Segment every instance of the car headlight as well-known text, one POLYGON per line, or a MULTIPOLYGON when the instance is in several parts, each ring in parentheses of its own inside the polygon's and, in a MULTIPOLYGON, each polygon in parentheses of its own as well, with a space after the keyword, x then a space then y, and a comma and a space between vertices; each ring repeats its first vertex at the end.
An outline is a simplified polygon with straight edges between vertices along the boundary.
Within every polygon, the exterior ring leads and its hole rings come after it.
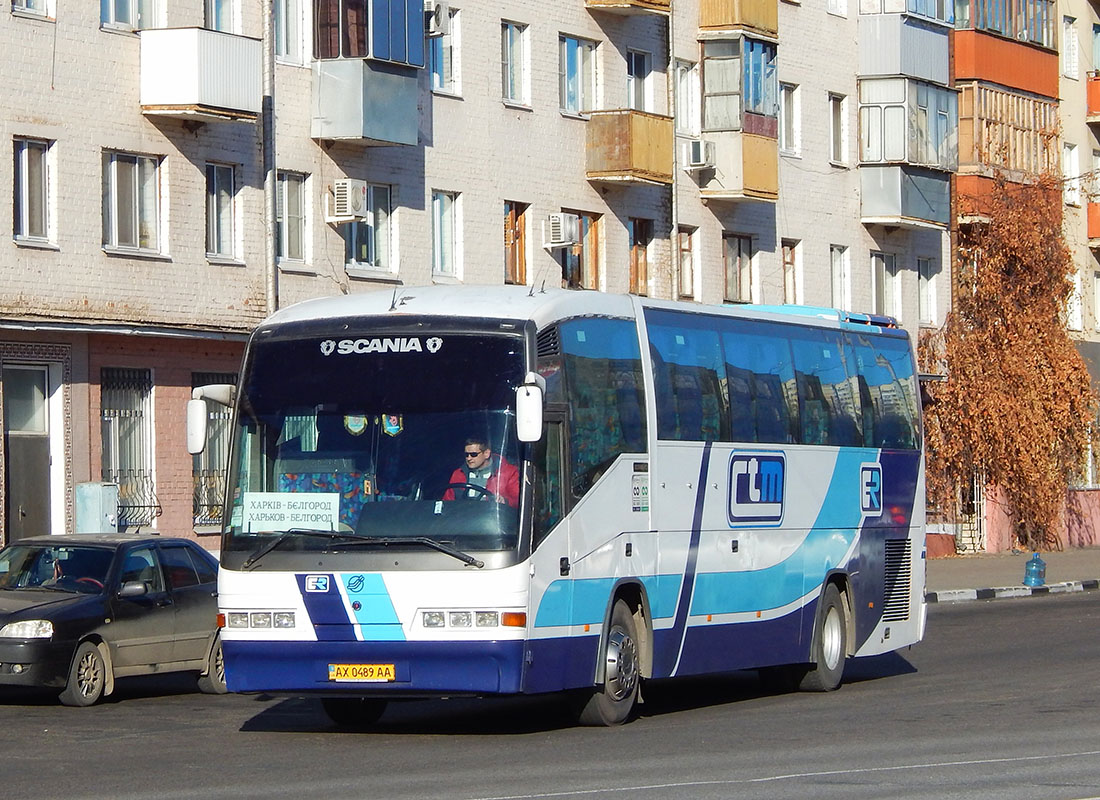
POLYGON ((25 620, 9 623, 0 629, 0 638, 37 639, 51 639, 54 631, 52 622, 47 620, 25 620))

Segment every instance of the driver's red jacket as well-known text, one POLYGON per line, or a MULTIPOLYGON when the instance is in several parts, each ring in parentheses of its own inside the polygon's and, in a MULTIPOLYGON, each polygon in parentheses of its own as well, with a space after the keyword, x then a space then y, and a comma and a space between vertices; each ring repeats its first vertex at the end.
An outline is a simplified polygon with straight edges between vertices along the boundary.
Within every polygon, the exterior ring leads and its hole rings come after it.
MULTIPOLYGON (((519 473, 518 468, 499 457, 494 457, 493 468, 486 484, 486 490, 496 497, 502 498, 507 504, 513 507, 518 507, 519 493, 519 473)), ((465 466, 461 466, 452 473, 450 480, 450 484, 462 484, 469 483, 469 472, 465 466)), ((453 488, 448 488, 444 493, 442 499, 446 501, 455 499, 455 493, 453 488)))

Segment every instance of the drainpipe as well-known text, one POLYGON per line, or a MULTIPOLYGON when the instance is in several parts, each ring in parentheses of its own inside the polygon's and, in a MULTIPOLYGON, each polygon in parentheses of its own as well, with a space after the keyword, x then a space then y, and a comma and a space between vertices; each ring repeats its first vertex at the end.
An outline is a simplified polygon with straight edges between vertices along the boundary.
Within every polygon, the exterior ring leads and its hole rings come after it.
POLYGON ((669 106, 672 118, 671 134, 672 140, 672 174, 670 208, 670 286, 669 299, 674 300, 678 298, 679 273, 680 269, 678 243, 678 197, 679 163, 676 130, 677 109, 676 104, 676 61, 674 53, 674 16, 678 4, 673 0, 670 4, 667 27, 668 63, 666 70, 666 81, 669 106))
POLYGON ((265 259, 264 276, 266 307, 267 314, 275 313, 279 305, 278 283, 279 279, 276 242, 277 228, 276 222, 277 184, 276 176, 274 99, 275 93, 274 8, 273 0, 262 0, 262 106, 261 111, 264 202, 265 259))

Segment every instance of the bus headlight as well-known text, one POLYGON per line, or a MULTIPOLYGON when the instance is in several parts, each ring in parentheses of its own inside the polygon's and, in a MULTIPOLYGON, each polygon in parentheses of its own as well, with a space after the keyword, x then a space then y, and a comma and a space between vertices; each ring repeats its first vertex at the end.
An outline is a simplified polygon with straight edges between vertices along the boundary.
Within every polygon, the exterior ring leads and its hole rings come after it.
POLYGON ((423 613, 423 617, 422 618, 424 627, 429 628, 440 628, 445 626, 445 614, 441 611, 428 611, 423 613))
POLYGON ((451 611, 449 617, 450 627, 462 627, 467 628, 472 626, 472 614, 468 611, 451 611))

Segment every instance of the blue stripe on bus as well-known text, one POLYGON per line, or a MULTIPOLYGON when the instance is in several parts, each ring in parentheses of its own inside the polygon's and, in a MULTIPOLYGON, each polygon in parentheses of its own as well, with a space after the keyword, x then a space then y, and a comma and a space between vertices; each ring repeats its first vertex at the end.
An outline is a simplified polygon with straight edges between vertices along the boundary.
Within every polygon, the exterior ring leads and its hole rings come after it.
POLYGON ((375 641, 402 641, 406 639, 405 633, 392 602, 387 588, 381 575, 365 573, 350 573, 341 575, 341 580, 348 599, 352 607, 352 615, 355 623, 359 625, 364 639, 375 641), (360 606, 357 610, 355 604, 360 606))
POLYGON ((343 641, 356 639, 353 627, 349 618, 341 594, 337 589, 333 574, 326 574, 325 591, 306 591, 307 578, 316 578, 317 574, 296 574, 296 578, 309 619, 313 623, 318 639, 329 641, 343 641))
MULTIPOLYGON (((564 579, 556 580, 547 587, 537 611, 534 626, 538 628, 589 624, 603 625, 611 592, 618 579, 610 577, 572 580, 564 579)), ((681 576, 674 574, 640 577, 646 591, 653 619, 668 618, 674 615, 682 581, 681 576)))

